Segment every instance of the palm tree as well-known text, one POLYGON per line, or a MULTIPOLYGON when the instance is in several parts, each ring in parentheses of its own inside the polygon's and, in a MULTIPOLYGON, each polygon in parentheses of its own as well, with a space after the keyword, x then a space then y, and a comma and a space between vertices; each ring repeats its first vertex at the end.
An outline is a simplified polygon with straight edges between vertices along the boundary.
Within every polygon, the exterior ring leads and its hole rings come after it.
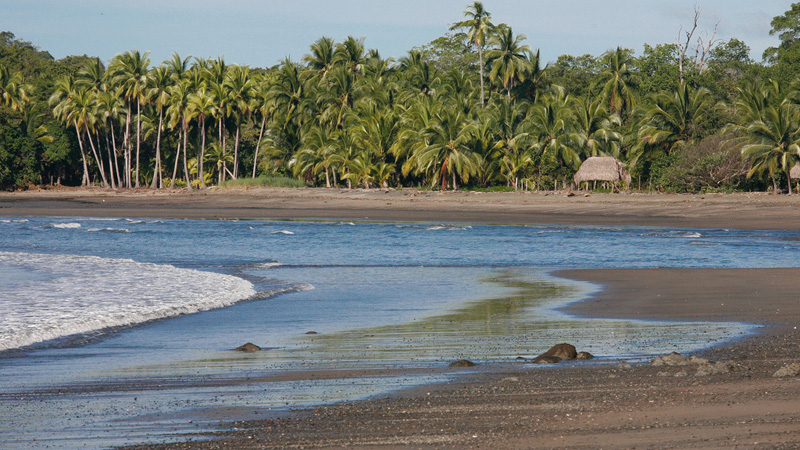
POLYGON ((264 135, 267 120, 272 117, 272 113, 274 109, 274 103, 271 96, 270 91, 272 83, 272 78, 270 73, 258 77, 253 81, 254 86, 253 93, 251 97, 251 110, 255 112, 257 116, 261 115, 261 122, 260 129, 253 160, 253 165, 252 178, 256 178, 256 173, 259 157, 259 152, 264 135))
POLYGON ((158 116, 155 163, 151 188, 163 188, 163 178, 161 160, 161 137, 163 126, 164 109, 169 104, 170 88, 173 81, 169 69, 165 64, 154 68, 151 72, 148 81, 148 85, 147 96, 153 100, 158 116))
POLYGON ((539 105, 534 106, 531 114, 532 126, 538 135, 538 139, 534 147, 540 153, 543 158, 549 158, 558 163, 561 168, 567 167, 576 170, 580 164, 580 158, 579 153, 569 139, 572 126, 572 118, 567 106, 570 101, 561 91, 552 94, 548 94, 539 105))
POLYGON ((777 182, 774 175, 780 171, 784 172, 787 179, 789 194, 792 194, 790 171, 794 166, 800 162, 800 108, 787 100, 776 106, 767 106, 763 112, 763 118, 739 129, 745 136, 747 143, 742 149, 742 154, 751 167, 748 177, 758 173, 768 172, 772 180, 774 189, 777 193, 777 182))
POLYGON ((423 132, 426 145, 415 152, 415 157, 418 171, 422 173, 431 172, 437 173, 433 180, 434 185, 438 183, 442 192, 447 188, 448 176, 452 179, 453 190, 457 190, 457 174, 465 183, 477 170, 478 165, 476 156, 470 149, 468 145, 476 129, 474 124, 460 111, 445 109, 436 117, 435 123, 423 132))
POLYGON ((637 78, 630 69, 629 65, 630 59, 630 51, 617 46, 615 50, 606 52, 602 58, 602 63, 605 69, 599 74, 596 84, 603 84, 602 91, 602 96, 609 105, 609 110, 612 114, 616 114, 624 121, 625 115, 635 104, 633 88, 637 85, 637 78))
POLYGON ((512 29, 509 27, 505 27, 499 31, 499 34, 494 37, 493 42, 497 47, 492 49, 487 52, 487 57, 492 67, 489 76, 492 81, 499 81, 507 92, 508 99, 511 100, 511 91, 518 81, 524 80, 532 58, 530 49, 528 45, 521 43, 526 39, 526 35, 520 35, 514 36, 512 29))
POLYGON ((119 87, 128 107, 128 113, 126 117, 126 130, 125 134, 126 154, 126 185, 130 188, 132 184, 130 177, 131 168, 130 127, 130 120, 132 113, 132 104, 136 104, 137 125, 136 130, 136 154, 135 187, 139 188, 139 169, 141 134, 141 105, 146 102, 146 94, 149 60, 149 52, 141 53, 137 50, 132 50, 114 57, 109 66, 109 72, 112 84, 119 87))
POLYGON ((618 116, 609 113, 601 99, 597 98, 591 101, 578 98, 573 100, 571 105, 574 121, 574 130, 569 136, 580 148, 583 157, 606 155, 619 157, 619 148, 618 143, 621 138, 620 134, 613 130, 613 126, 619 126, 620 122, 618 116))
POLYGON ((119 169, 117 150, 116 132, 114 128, 114 123, 118 121, 125 111, 125 105, 122 99, 117 92, 106 90, 97 91, 96 100, 97 114, 102 120, 106 133, 106 145, 109 152, 109 163, 112 188, 116 189, 117 186, 122 186, 122 180, 119 169), (110 134, 111 146, 108 142, 110 134), (113 163, 112 160, 112 152, 113 154, 113 163))
POLYGON ((311 54, 306 55, 302 58, 310 70, 314 72, 313 76, 323 79, 326 78, 327 74, 331 69, 334 63, 334 51, 335 45, 333 39, 326 37, 322 37, 310 46, 311 54))
POLYGON ((197 92, 193 93, 188 96, 188 104, 187 112, 192 118, 197 117, 201 138, 199 153, 197 161, 197 171, 200 182, 201 188, 205 188, 204 158, 206 139, 206 129, 205 120, 208 115, 213 113, 216 106, 216 100, 213 94, 209 93, 205 87, 201 87, 197 92))
POLYGON ((233 179, 238 178, 239 152, 242 122, 244 118, 250 114, 251 96, 253 92, 254 81, 251 77, 249 67, 243 66, 236 66, 230 71, 226 80, 225 85, 228 91, 232 115, 234 116, 236 124, 236 130, 234 142, 234 154, 232 162, 233 167, 232 176, 233 179))
POLYGON ((352 36, 348 36, 342 43, 336 45, 333 56, 333 63, 343 65, 355 75, 363 73, 363 69, 366 59, 364 44, 364 38, 357 39, 352 36))
POLYGON ((19 109, 23 105, 27 98, 27 85, 23 85, 21 73, 13 73, 4 65, 0 62, 0 105, 8 106, 13 110, 19 109))
POLYGON ((168 115, 170 119, 169 123, 171 127, 178 127, 179 132, 178 147, 175 160, 173 173, 170 184, 170 188, 174 187, 177 175, 178 163, 181 152, 181 145, 184 164, 184 175, 188 190, 192 190, 187 157, 187 150, 188 132, 191 112, 190 103, 191 97, 194 92, 192 88, 192 82, 188 79, 179 79, 170 88, 170 103, 167 110, 168 115))
POLYGON ((686 143, 694 142, 703 128, 709 122, 713 106, 711 93, 706 88, 700 88, 693 91, 682 82, 673 93, 658 93, 653 96, 651 103, 642 106, 643 125, 638 132, 640 140, 643 144, 656 145, 662 145, 668 154, 677 147, 686 143))
POLYGON ((484 78, 483 48, 494 26, 491 22, 491 14, 486 10, 481 2, 476 1, 464 11, 464 16, 468 18, 463 21, 455 23, 451 28, 451 30, 458 28, 468 28, 468 40, 477 48, 479 55, 480 98, 480 103, 482 107, 485 101, 484 78))

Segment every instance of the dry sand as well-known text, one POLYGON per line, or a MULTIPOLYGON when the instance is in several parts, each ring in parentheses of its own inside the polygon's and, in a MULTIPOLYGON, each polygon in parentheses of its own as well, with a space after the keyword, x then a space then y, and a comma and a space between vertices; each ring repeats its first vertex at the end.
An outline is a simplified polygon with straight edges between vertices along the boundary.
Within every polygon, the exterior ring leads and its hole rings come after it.
MULTIPOLYGON (((788 363, 800 363, 800 269, 649 269, 564 271, 558 275, 603 284, 607 288, 589 300, 569 307, 571 313, 589 316, 690 320, 733 320, 765 324, 764 333, 698 355, 718 361, 731 361, 732 372, 701 376, 697 366, 655 367, 648 364, 623 367, 585 363, 543 368, 521 363, 469 369, 458 382, 401 392, 391 397, 299 412, 289 417, 235 423, 236 430, 220 433, 212 441, 135 448, 270 448, 321 448, 374 449, 419 448, 544 449, 551 448, 612 449, 635 448, 664 449, 800 449, 800 377, 774 378, 774 372, 788 363)), ((411 191, 349 191, 318 189, 254 189, 184 193, 115 193, 110 191, 78 190, 0 194, 0 216, 36 215, 217 218, 320 218, 365 220, 540 224, 638 225, 800 230, 800 196, 774 196, 763 194, 708 195, 596 195, 435 193, 411 191)))

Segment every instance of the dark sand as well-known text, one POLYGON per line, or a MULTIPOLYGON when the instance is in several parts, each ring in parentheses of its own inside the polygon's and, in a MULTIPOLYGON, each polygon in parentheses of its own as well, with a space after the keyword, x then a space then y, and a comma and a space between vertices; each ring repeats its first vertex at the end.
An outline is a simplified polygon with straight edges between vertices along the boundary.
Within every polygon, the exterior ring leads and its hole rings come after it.
MULTIPOLYGON (((698 376, 697 366, 655 367, 648 364, 628 367, 587 363, 565 363, 548 368, 516 363, 467 370, 459 382, 401 392, 389 398, 343 404, 270 419, 232 424, 237 429, 217 434, 212 441, 140 446, 135 448, 225 448, 460 449, 637 448, 660 449, 800 449, 800 377, 774 378, 773 373, 788 363, 800 363, 800 269, 648 269, 564 271, 558 275, 603 284, 607 289, 586 301, 569 307, 569 312, 589 316, 692 320, 735 320, 767 325, 762 333, 698 355, 718 361, 732 361, 735 372, 698 376)), ((620 194, 616 195, 515 194, 427 193, 412 191, 368 191, 258 189, 163 194, 76 190, 0 194, 0 216, 36 215, 215 218, 313 218, 442 222, 637 225, 800 230, 800 196, 772 196, 764 194, 709 195, 700 196, 620 194)))

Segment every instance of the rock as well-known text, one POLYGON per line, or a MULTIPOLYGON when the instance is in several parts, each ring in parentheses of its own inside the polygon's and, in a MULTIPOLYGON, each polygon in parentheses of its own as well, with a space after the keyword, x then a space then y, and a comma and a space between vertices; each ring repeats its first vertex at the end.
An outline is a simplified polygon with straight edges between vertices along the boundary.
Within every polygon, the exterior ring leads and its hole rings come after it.
POLYGON ((687 363, 688 359, 682 355, 673 351, 672 353, 657 358, 652 361, 652 366, 675 366, 684 365, 687 363))
POLYGON ((260 351, 261 349, 260 347, 254 344, 250 343, 248 343, 236 348, 235 351, 246 352, 248 353, 260 351))
POLYGON ((319 334, 315 331, 309 331, 304 334, 308 335, 315 335, 319 334))
POLYGON ((594 357, 591 353, 583 351, 577 353, 575 359, 578 360, 590 360, 594 359, 594 357))
POLYGON ((570 191, 566 195, 566 197, 574 197, 576 194, 575 193, 570 191))
POLYGON ((535 358, 533 362, 538 362, 537 360, 543 357, 549 357, 551 356, 559 358, 559 360, 572 360, 576 358, 577 354, 576 348, 573 345, 566 343, 554 345, 551 349, 535 358))
POLYGON ((622 369, 631 369, 632 367, 632 365, 626 362, 622 362, 617 365, 617 368, 622 369))
POLYGON ((688 359, 687 364, 692 365, 704 365, 709 364, 712 362, 707 359, 694 356, 693 356, 688 359))
POLYGON ((696 376, 704 376, 728 373, 743 371, 747 369, 734 363, 729 361, 725 362, 709 363, 699 366, 695 375, 696 376))
POLYGON ((562 361, 562 359, 556 356, 548 355, 541 355, 533 360, 532 362, 538 364, 556 364, 562 361))
POLYGON ((520 381, 519 378, 515 377, 506 377, 499 381, 503 383, 514 382, 518 382, 520 381))
POLYGON ((788 364, 783 367, 774 373, 772 377, 795 377, 800 375, 800 363, 795 363, 791 364, 788 364))
POLYGON ((682 370, 680 371, 673 376, 677 377, 684 377, 688 376, 688 373, 684 370, 682 370))
POLYGON ((668 374, 670 373, 661 371, 656 374, 659 377, 666 377, 670 375, 668 374))
POLYGON ((449 364, 449 367, 472 367, 477 365, 474 362, 464 359, 460 360, 458 360, 453 362, 449 364))

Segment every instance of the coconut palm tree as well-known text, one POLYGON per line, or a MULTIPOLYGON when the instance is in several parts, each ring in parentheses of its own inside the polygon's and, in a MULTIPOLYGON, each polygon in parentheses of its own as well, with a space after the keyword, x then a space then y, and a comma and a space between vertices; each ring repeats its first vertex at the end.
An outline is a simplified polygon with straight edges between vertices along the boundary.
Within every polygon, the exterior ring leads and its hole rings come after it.
POLYGON ((171 75, 170 70, 165 64, 152 69, 148 81, 147 95, 154 103, 158 117, 155 163, 154 168, 151 189, 159 188, 163 188, 163 179, 161 159, 161 137, 163 126, 164 110, 168 106, 170 94, 170 88, 174 79, 171 75))
POLYGON ((549 158, 558 163, 561 168, 567 167, 576 170, 580 164, 580 158, 579 153, 569 138, 572 130, 572 119, 568 106, 570 99, 560 90, 545 96, 540 104, 533 107, 531 113, 532 126, 538 136, 534 148, 544 158, 549 158))
POLYGON ((13 110, 19 109, 23 105, 27 98, 27 94, 28 86, 22 82, 22 75, 19 73, 13 73, 4 65, 0 62, 0 105, 8 106, 13 110))
POLYGON ((364 45, 364 38, 357 39, 352 36, 348 36, 342 43, 336 45, 333 56, 333 63, 344 66, 355 75, 363 74, 363 68, 366 61, 366 57, 364 45))
POLYGON ((178 148, 174 165, 173 173, 170 184, 170 188, 174 188, 177 175, 179 156, 183 154, 184 165, 183 165, 185 181, 188 189, 192 190, 188 165, 187 152, 188 133, 191 113, 190 100, 194 92, 192 83, 187 77, 176 81, 170 88, 170 102, 166 112, 170 118, 169 125, 173 128, 177 127, 179 131, 178 148))
POLYGON ((253 165, 252 178, 255 178, 259 159, 259 152, 264 135, 265 128, 268 119, 272 118, 274 110, 274 103, 270 91, 273 79, 271 73, 266 74, 258 77, 253 81, 253 92, 251 98, 252 106, 249 108, 256 113, 256 117, 260 116, 261 120, 260 129, 253 160, 253 165))
POLYGON ((122 54, 118 55, 113 58, 109 66, 109 74, 112 87, 119 87, 127 106, 125 141, 126 147, 126 186, 130 188, 133 184, 130 178, 131 164, 130 123, 132 114, 133 104, 136 104, 136 116, 137 120, 136 131, 136 152, 135 187, 139 188, 139 166, 141 143, 141 109, 147 99, 146 95, 149 60, 149 52, 140 53, 139 50, 132 50, 122 54))
POLYGON ((597 98, 591 101, 578 98, 572 101, 571 106, 574 122, 574 128, 570 135, 570 139, 575 142, 581 150, 581 156, 585 158, 604 155, 619 157, 619 147, 618 143, 622 136, 612 128, 620 125, 619 117, 608 112, 601 98, 597 98))
POLYGON ((710 91, 704 88, 692 90, 684 83, 680 83, 674 93, 667 93, 663 92, 653 95, 650 102, 641 106, 641 114, 643 118, 643 124, 638 133, 640 142, 651 145, 662 145, 668 155, 675 148, 686 143, 694 142, 711 119, 710 114, 714 106, 710 91))
POLYGON ((246 117, 250 115, 251 97, 253 93, 254 81, 251 77, 249 67, 243 66, 234 66, 226 78, 225 85, 228 91, 231 108, 231 112, 235 120, 236 128, 234 143, 234 155, 232 161, 233 170, 231 175, 233 179, 238 178, 239 154, 241 135, 242 122, 246 117))
POLYGON ((497 47, 487 51, 487 58, 492 66, 489 76, 490 80, 500 82, 507 93, 508 99, 511 100, 511 91, 515 86, 517 82, 524 80, 532 58, 530 49, 528 45, 521 43, 526 39, 526 35, 520 35, 514 36, 512 29, 509 27, 503 27, 493 39, 493 44, 497 47))
POLYGON ((744 135, 747 143, 742 149, 742 154, 751 167, 748 173, 748 178, 757 173, 768 173, 772 180, 774 189, 777 193, 776 173, 783 172, 786 176, 789 194, 792 194, 790 171, 794 165, 800 163, 800 108, 789 101, 785 101, 777 106, 767 106, 763 112, 763 119, 755 121, 745 127, 738 128, 744 135))
POLYGON ((491 22, 491 14, 486 10, 481 2, 476 1, 464 11, 464 15, 467 19, 454 24, 450 29, 467 28, 467 36, 471 44, 477 48, 479 56, 480 99, 481 106, 485 105, 484 72, 483 48, 492 31, 495 27, 491 22))
POLYGON ((321 37, 310 46, 311 53, 302 58, 307 65, 309 70, 313 72, 313 77, 324 79, 333 66, 334 62, 334 55, 335 43, 333 39, 328 37, 321 37))
POLYGON ((602 95, 609 106, 609 111, 613 114, 617 114, 623 121, 626 117, 625 113, 631 110, 635 105, 634 88, 638 83, 638 79, 629 67, 631 60, 631 52, 618 46, 615 50, 611 50, 605 53, 602 58, 602 64, 604 69, 598 76, 597 85, 602 85, 602 95))
POLYGON ((201 137, 199 153, 197 161, 197 171, 201 188, 205 189, 204 157, 206 141, 206 127, 205 118, 212 114, 217 106, 216 100, 213 94, 207 91, 205 87, 201 88, 188 96, 187 112, 191 118, 197 118, 201 137))
POLYGON ((432 172, 436 174, 433 178, 433 185, 439 184, 442 191, 447 188, 448 178, 451 178, 453 190, 457 190, 457 175, 462 181, 467 182, 470 176, 476 173, 478 166, 476 155, 472 152, 468 145, 476 129, 475 125, 459 110, 443 109, 436 117, 436 121, 427 129, 423 131, 425 145, 414 152, 418 171, 422 173, 432 172))

